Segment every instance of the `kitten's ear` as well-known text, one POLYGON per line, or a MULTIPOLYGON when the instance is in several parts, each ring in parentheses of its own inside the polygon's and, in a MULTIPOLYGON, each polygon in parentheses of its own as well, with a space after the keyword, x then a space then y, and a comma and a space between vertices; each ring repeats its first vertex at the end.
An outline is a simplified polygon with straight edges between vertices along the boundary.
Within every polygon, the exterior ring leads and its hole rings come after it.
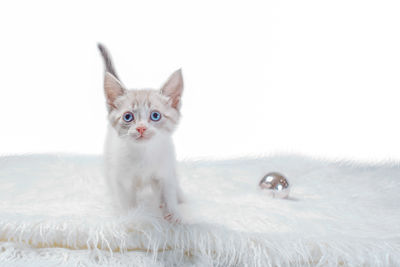
POLYGON ((107 102, 109 109, 116 108, 115 103, 116 98, 124 94, 125 90, 122 84, 119 79, 112 62, 110 54, 104 45, 98 43, 98 48, 100 52, 103 59, 105 68, 104 85, 104 89, 107 102))
POLYGON ((105 72, 104 81, 104 90, 107 102, 109 108, 116 108, 115 103, 115 101, 117 98, 125 93, 125 89, 124 88, 120 82, 115 76, 108 72, 105 72))
POLYGON ((170 98, 170 102, 172 107, 176 109, 180 108, 181 101, 181 97, 183 92, 183 82, 182 73, 181 69, 178 69, 171 75, 167 81, 163 86, 161 89, 161 94, 162 94, 170 98))

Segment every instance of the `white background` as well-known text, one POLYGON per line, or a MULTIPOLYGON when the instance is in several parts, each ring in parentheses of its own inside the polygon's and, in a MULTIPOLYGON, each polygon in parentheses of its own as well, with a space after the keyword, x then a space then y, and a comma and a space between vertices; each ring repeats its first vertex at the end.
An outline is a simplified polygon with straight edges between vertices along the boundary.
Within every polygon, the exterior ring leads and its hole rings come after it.
POLYGON ((0 5, 0 154, 64 152, 70 153, 101 154, 106 126, 106 112, 102 87, 103 66, 95 42, 103 42, 110 50, 122 81, 129 87, 159 87, 175 69, 182 67, 186 86, 182 106, 183 118, 179 129, 174 136, 179 158, 196 157, 210 157, 214 158, 277 153, 300 153, 315 156, 364 160, 400 159, 399 93, 400 87, 400 1, 307 1, 287 1, 28 1, 2 1, 0 5))

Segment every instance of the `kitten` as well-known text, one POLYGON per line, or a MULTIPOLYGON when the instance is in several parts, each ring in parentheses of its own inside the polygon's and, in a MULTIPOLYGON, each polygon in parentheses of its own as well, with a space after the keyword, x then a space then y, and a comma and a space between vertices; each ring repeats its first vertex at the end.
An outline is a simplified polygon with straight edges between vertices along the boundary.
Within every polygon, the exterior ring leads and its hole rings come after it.
POLYGON ((178 203, 182 203, 184 197, 176 173, 176 162, 174 146, 172 139, 172 135, 179 121, 180 115, 181 98, 183 90, 183 81, 182 74, 180 69, 174 72, 160 90, 127 90, 120 81, 112 63, 111 58, 106 48, 102 45, 98 44, 105 66, 104 89, 108 111, 109 124, 104 153, 107 181, 113 195, 119 202, 124 210, 128 210, 136 205, 137 192, 145 186, 150 185, 162 209, 163 215, 166 220, 175 222, 180 221, 181 217, 178 208, 178 203))

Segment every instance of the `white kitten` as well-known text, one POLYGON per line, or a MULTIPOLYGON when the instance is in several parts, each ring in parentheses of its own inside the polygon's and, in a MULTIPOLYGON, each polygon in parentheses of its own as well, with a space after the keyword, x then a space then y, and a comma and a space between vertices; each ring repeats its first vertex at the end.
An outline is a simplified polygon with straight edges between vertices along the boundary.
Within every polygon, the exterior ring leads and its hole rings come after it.
POLYGON ((162 208, 164 218, 170 221, 180 221, 180 214, 178 208, 178 203, 183 202, 183 196, 176 174, 176 163, 174 145, 171 136, 180 119, 180 111, 181 97, 183 90, 183 82, 181 70, 175 71, 160 90, 127 90, 119 80, 108 52, 100 43, 98 46, 104 60, 105 66, 104 89, 107 102, 109 123, 105 149, 106 179, 113 195, 120 203, 123 209, 128 210, 136 205, 137 191, 150 184, 162 208))

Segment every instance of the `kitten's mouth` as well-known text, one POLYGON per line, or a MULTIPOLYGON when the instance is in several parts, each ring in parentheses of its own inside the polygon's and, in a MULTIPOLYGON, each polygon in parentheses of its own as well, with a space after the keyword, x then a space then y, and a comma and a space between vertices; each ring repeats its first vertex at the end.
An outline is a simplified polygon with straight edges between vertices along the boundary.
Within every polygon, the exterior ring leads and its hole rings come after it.
POLYGON ((150 138, 154 135, 152 134, 147 134, 143 135, 137 134, 130 134, 128 135, 129 139, 130 139, 137 142, 145 142, 147 140, 152 139, 150 138))
POLYGON ((136 140, 146 140, 150 138, 147 136, 141 135, 137 137, 136 136, 136 140))

